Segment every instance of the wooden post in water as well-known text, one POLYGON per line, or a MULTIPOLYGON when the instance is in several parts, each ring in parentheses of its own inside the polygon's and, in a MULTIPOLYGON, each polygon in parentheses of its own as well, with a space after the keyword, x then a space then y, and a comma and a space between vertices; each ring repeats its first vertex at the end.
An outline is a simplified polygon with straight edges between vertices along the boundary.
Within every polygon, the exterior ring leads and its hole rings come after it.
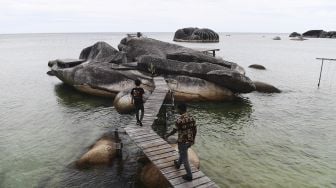
POLYGON ((336 61, 336 59, 324 58, 315 58, 318 60, 322 60, 320 72, 319 80, 318 84, 318 88, 319 88, 321 79, 322 73, 323 68, 324 60, 331 61, 336 61))
POLYGON ((323 68, 324 59, 322 59, 321 67, 320 72, 319 80, 318 84, 318 88, 320 86, 320 82, 323 68))

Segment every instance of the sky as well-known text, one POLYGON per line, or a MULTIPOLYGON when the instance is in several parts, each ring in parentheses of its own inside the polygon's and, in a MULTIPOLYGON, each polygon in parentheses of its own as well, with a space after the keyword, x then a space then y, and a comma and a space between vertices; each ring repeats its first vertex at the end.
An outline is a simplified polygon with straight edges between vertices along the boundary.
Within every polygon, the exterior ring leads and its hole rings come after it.
POLYGON ((0 0, 0 33, 51 33, 74 32, 134 32, 138 31, 145 32, 173 32, 180 28, 189 27, 209 28, 219 32, 252 32, 275 33, 304 32, 311 29, 323 29, 327 31, 336 30, 336 0, 224 0, 114 0, 0 0))

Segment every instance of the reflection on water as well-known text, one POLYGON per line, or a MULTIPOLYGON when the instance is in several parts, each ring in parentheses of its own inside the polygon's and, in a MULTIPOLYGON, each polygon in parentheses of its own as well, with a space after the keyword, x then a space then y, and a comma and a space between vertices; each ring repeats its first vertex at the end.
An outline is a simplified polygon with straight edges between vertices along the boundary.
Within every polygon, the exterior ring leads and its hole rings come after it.
POLYGON ((238 148, 242 146, 242 141, 247 133, 248 134, 250 128, 254 126, 253 110, 253 106, 248 98, 238 98, 235 100, 230 102, 220 103, 195 103, 190 105, 190 113, 194 115, 197 122, 198 130, 198 134, 196 138, 196 144, 192 147, 198 154, 201 160, 201 169, 216 182, 222 187, 229 187, 239 182, 234 182, 226 177, 232 170, 230 162, 235 163, 239 163, 239 160, 242 160, 242 156, 236 157, 238 148), (230 160, 229 153, 234 153, 232 161, 230 160))
POLYGON ((239 131, 245 127, 253 124, 253 120, 251 117, 253 110, 252 105, 248 99, 244 98, 238 98, 235 100, 230 102, 220 103, 201 103, 195 104, 191 106, 190 111, 198 120, 198 124, 201 130, 205 131, 209 134, 217 135, 221 133, 225 133, 229 134, 233 136, 243 134, 243 131, 239 131))
POLYGON ((79 92, 73 87, 63 83, 59 83, 54 86, 54 90, 57 97, 58 102, 61 104, 71 108, 72 107, 80 106, 85 107, 82 105, 86 105, 86 107, 90 107, 92 108, 104 106, 104 107, 108 107, 112 106, 113 102, 113 99, 111 98, 96 97, 94 96, 79 92))
MULTIPOLYGON (((236 130, 239 130, 246 126, 253 124, 253 118, 250 117, 253 111, 252 105, 248 98, 244 98, 238 97, 234 101, 226 102, 206 102, 192 103, 188 104, 188 113, 194 116, 197 121, 197 125, 206 127, 211 131, 228 133, 234 135, 238 134, 236 130), (209 120, 213 123, 222 125, 219 127, 212 127, 208 123, 209 120)), ((174 127, 175 119, 178 117, 177 110, 169 106, 164 105, 161 109, 159 113, 158 118, 153 127, 161 136, 165 134, 174 127)))
POLYGON ((80 118, 76 119, 77 124, 79 122, 94 118, 96 121, 95 126, 103 127, 108 128, 121 128, 125 126, 125 122, 129 122, 133 115, 120 115, 115 112, 113 105, 113 98, 108 98, 98 97, 85 94, 78 91, 74 88, 62 83, 55 85, 54 90, 56 97, 57 103, 65 107, 63 110, 74 115, 78 115, 80 118), (95 113, 97 116, 92 117, 95 113), (115 118, 115 114, 118 114, 115 118))
POLYGON ((191 112, 196 114, 197 116, 201 114, 207 114, 214 120, 220 120, 223 118, 233 123, 237 123, 239 121, 244 121, 248 122, 250 119, 251 115, 253 111, 252 109, 252 105, 249 99, 247 98, 236 98, 235 100, 227 102, 222 102, 197 103, 191 104, 190 107, 191 112))

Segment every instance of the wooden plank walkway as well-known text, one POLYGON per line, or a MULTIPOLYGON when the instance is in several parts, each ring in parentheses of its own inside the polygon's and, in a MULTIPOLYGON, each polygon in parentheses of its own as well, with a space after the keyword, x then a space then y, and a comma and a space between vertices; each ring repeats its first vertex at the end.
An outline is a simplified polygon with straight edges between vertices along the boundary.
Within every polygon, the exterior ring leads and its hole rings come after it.
POLYGON ((150 97, 147 100, 144 106, 145 111, 142 127, 136 125, 136 120, 134 119, 125 129, 126 132, 131 138, 138 147, 140 147, 149 160, 155 165, 169 182, 172 187, 181 188, 187 188, 191 187, 204 188, 208 187, 210 188, 214 187, 218 187, 215 183, 208 178, 205 174, 196 168, 190 163, 193 175, 193 181, 188 182, 181 178, 186 173, 183 164, 180 169, 175 169, 173 161, 178 159, 178 153, 173 147, 160 137, 157 133, 153 131, 151 127, 153 123, 156 118, 168 91, 168 87, 164 78, 160 77, 156 77, 154 80, 156 86, 154 91, 150 97))

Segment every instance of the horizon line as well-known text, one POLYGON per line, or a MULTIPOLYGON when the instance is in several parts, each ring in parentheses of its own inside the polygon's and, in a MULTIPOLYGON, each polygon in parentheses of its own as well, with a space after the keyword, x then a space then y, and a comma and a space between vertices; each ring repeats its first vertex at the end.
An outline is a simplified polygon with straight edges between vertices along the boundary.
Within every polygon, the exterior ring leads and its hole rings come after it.
MULTIPOLYGON (((175 33, 175 31, 87 31, 83 32, 77 31, 70 31, 68 32, 24 32, 6 33, 0 33, 0 35, 7 35, 26 34, 84 34, 101 33, 134 33, 138 32, 145 33, 175 33)), ((218 33, 243 33, 268 34, 284 34, 293 33, 291 32, 267 32, 253 31, 249 32, 235 31, 215 31, 218 33)))

